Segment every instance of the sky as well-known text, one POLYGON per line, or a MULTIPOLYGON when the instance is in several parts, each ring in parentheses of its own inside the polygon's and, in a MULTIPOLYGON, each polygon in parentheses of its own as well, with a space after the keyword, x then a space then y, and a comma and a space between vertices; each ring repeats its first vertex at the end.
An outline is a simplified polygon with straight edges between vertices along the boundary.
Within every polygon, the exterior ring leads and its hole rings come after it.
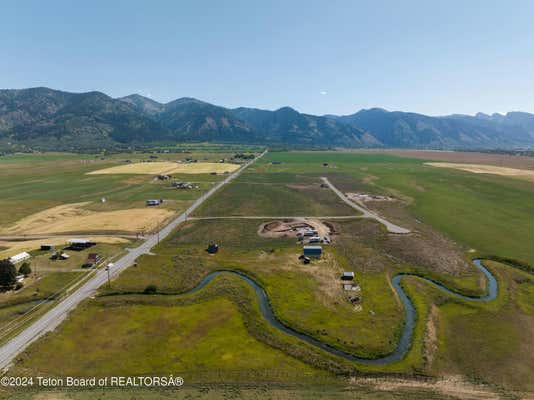
POLYGON ((281 1, 129 0, 55 1, 2 0, 0 8, 0 88, 23 88, 41 86, 76 92, 99 90, 113 97, 137 93, 165 102, 181 97, 193 97, 227 107, 243 106, 272 109, 288 106, 310 114, 350 114, 362 108, 380 107, 385 109, 418 112, 431 115, 489 113, 521 110, 534 113, 534 1, 453 0, 445 1, 336 1, 291 0, 281 1))

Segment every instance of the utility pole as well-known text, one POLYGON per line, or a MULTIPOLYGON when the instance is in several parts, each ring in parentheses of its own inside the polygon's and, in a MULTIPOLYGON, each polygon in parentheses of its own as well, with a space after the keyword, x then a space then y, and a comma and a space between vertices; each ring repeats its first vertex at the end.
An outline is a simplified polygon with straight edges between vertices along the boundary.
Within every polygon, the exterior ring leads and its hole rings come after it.
POLYGON ((110 263, 106 266, 107 275, 108 285, 109 289, 111 287, 110 278, 110 270, 113 265, 114 264, 110 263))

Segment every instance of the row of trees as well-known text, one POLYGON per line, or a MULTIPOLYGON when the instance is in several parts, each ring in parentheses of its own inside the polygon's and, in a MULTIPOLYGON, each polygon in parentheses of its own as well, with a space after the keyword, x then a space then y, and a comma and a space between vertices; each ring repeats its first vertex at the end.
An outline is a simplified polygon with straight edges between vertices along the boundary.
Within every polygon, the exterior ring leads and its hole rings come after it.
POLYGON ((29 276, 32 271, 29 263, 25 262, 21 265, 17 274, 17 270, 14 264, 7 259, 3 259, 5 260, 0 260, 0 288, 5 290, 10 289, 15 286, 17 282, 16 279, 17 275, 22 274, 20 275, 29 276))

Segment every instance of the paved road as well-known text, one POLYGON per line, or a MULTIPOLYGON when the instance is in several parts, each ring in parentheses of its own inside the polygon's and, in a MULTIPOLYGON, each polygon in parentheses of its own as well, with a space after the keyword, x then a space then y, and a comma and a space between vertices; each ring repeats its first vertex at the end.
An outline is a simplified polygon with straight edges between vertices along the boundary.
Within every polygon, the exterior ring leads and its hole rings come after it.
POLYGON ((410 230, 399 226, 392 223, 356 203, 351 201, 325 177, 322 177, 323 182, 328 185, 331 190, 338 195, 338 197, 351 207, 361 212, 362 214, 361 218, 370 218, 375 220, 383 224, 390 233, 402 234, 406 234, 411 232, 410 230))
MULTIPOLYGON (((0 347, 0 369, 7 368, 15 358, 19 354, 30 344, 44 334, 55 329, 80 302, 94 294, 97 289, 106 283, 108 278, 107 271, 100 269, 94 276, 74 292, 16 336, 0 347)), ((246 163, 239 169, 220 182, 199 198, 182 214, 172 221, 159 232, 150 236, 138 247, 130 250, 125 256, 114 262, 114 266, 110 272, 110 278, 115 277, 132 265, 139 256, 149 253, 152 247, 167 236, 180 224, 186 220, 189 215, 219 189, 237 177, 250 165, 267 152, 264 152, 257 158, 246 163)))
POLYGON ((0 240, 7 240, 5 241, 14 240, 25 240, 46 239, 54 237, 59 237, 70 238, 82 236, 97 237, 117 237, 133 239, 138 239, 139 237, 135 235, 129 234, 112 233, 106 234, 96 234, 88 232, 83 233, 77 232, 79 233, 71 233, 73 234, 63 233, 38 234, 18 235, 0 235, 0 240))
POLYGON ((283 219, 323 219, 327 220, 344 219, 352 219, 361 218, 361 216, 351 215, 347 216, 217 216, 209 217, 211 216, 203 217, 191 217, 187 220, 207 220, 230 219, 250 219, 254 220, 283 219))

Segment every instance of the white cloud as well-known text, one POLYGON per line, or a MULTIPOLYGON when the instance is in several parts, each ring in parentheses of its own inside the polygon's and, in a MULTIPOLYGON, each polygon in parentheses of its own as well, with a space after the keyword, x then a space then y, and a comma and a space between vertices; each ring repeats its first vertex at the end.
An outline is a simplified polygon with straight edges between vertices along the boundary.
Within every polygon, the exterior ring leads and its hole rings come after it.
POLYGON ((327 95, 327 92, 325 91, 320 91, 320 94, 323 95, 327 95))

